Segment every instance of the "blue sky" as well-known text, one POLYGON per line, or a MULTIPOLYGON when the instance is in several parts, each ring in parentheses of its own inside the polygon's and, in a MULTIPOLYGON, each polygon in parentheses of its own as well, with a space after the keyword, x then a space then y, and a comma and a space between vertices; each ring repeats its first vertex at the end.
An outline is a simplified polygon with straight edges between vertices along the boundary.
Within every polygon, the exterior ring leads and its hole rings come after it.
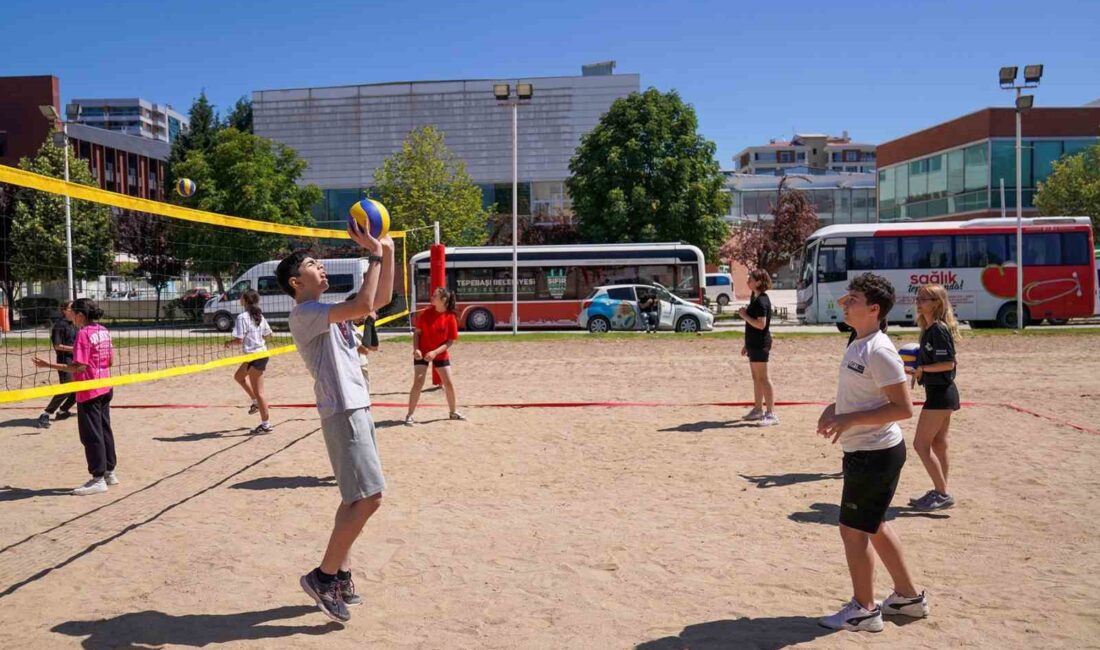
POLYGON ((1010 104, 1011 95, 996 86, 999 65, 1044 63, 1047 69, 1035 103, 1040 106, 1076 106, 1100 98, 1100 3, 1094 1, 816 2, 611 2, 563 0, 555 3, 396 1, 232 2, 199 0, 183 3, 6 0, 1 16, 4 23, 0 45, 0 75, 54 74, 60 78, 63 100, 83 96, 140 96, 185 110, 203 88, 223 113, 238 97, 262 89, 428 79, 533 77, 578 74, 583 63, 615 59, 620 73, 640 73, 643 86, 676 91, 698 111, 702 134, 716 143, 722 168, 731 168, 731 156, 744 147, 797 131, 838 133, 846 129, 858 141, 879 143, 986 106, 1010 104))

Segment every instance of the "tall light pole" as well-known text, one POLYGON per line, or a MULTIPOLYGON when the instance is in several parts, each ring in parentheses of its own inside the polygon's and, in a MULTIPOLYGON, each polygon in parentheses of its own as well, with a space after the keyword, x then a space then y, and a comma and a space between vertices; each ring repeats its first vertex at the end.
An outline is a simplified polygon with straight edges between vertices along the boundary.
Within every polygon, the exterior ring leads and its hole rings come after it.
POLYGON ((1034 95, 1022 95, 1022 89, 1034 88, 1038 87, 1043 71, 1043 64, 1024 66, 1024 84, 1016 85, 1018 67, 1010 66, 999 68, 999 84, 1002 89, 1015 91, 1015 128, 1016 199, 1017 233, 1016 259, 1017 263, 1017 289, 1016 330, 1021 331, 1024 326, 1023 283, 1024 262, 1023 257, 1022 198, 1022 113, 1033 108, 1034 95))
MULTIPOLYGON (((69 300, 76 298, 73 268, 73 255, 71 209, 71 198, 67 193, 64 198, 65 206, 66 228, 67 266, 67 285, 69 300)), ((64 151, 64 180, 69 183, 69 142, 67 132, 68 121, 62 119, 55 107, 51 105, 39 105, 41 112, 45 118, 55 124, 60 123, 62 127, 60 145, 64 151)), ((80 110, 80 104, 72 104, 71 109, 75 116, 79 116, 80 110)))
POLYGON ((501 105, 510 105, 512 109, 512 262, 512 331, 514 335, 518 333, 518 284, 519 280, 518 275, 518 108, 520 104, 529 102, 533 94, 533 85, 529 83, 517 83, 514 98, 511 93, 509 84, 493 84, 493 90, 494 96, 501 105))

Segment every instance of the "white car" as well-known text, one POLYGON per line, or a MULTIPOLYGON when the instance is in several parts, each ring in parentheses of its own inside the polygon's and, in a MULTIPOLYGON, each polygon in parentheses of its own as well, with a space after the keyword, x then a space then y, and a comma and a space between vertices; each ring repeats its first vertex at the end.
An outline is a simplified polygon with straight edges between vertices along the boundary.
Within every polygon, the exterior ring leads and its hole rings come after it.
POLYGON ((643 330, 644 326, 638 300, 655 291, 660 304, 658 329, 685 332, 709 331, 713 329, 714 317, 706 308, 676 296, 661 285, 623 284, 596 287, 582 305, 582 309, 578 317, 578 324, 591 332, 598 333, 614 330, 643 330))
POLYGON ((724 307, 730 303, 735 297, 735 293, 733 289, 733 280, 731 275, 727 273, 707 273, 705 277, 705 295, 708 300, 724 307))

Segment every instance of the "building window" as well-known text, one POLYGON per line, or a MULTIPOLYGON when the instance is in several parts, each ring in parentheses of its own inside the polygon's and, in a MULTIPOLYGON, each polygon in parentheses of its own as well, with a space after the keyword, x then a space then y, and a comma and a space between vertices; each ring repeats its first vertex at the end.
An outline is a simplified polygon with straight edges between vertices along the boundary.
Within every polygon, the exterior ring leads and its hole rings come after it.
POLYGON ((851 150, 846 150, 844 153, 844 162, 859 162, 859 151, 851 150))
POLYGON ((793 159, 792 152, 788 151, 779 151, 778 154, 778 163, 792 163, 793 159))

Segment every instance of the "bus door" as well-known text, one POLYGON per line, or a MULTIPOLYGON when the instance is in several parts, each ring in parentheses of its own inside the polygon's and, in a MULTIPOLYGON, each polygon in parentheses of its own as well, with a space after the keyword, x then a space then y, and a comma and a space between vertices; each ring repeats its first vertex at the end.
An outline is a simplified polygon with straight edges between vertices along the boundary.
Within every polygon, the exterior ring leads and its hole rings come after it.
POLYGON ((801 323, 817 323, 816 303, 814 299, 815 287, 815 264, 819 241, 815 240, 806 245, 801 258, 802 267, 796 291, 797 301, 796 313, 801 323))
POLYGON ((848 278, 846 240, 842 238, 831 238, 822 241, 818 248, 815 283, 816 289, 814 299, 817 321, 821 323, 833 323, 844 322, 843 313, 837 302, 847 291, 848 278))

